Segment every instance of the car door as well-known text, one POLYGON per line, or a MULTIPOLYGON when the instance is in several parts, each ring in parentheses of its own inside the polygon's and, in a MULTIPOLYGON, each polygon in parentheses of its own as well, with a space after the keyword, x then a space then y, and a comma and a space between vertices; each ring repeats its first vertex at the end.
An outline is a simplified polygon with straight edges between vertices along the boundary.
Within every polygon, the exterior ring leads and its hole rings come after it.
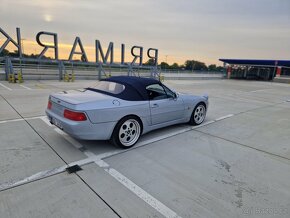
POLYGON ((184 114, 184 104, 182 99, 180 98, 173 92, 166 87, 160 84, 153 84, 146 87, 149 96, 149 100, 151 117, 151 121, 152 125, 155 125, 164 123, 176 120, 183 118, 184 114))

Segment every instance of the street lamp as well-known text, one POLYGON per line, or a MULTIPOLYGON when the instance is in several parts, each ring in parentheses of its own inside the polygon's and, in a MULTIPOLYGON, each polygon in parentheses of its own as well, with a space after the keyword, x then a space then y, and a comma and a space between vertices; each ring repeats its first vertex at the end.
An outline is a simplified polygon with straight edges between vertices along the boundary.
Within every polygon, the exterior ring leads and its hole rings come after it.
POLYGON ((195 64, 194 60, 192 60, 192 74, 193 72, 193 71, 195 64))
POLYGON ((22 73, 22 59, 24 54, 24 50, 23 41, 27 39, 23 38, 21 40, 21 47, 22 49, 21 50, 22 54, 20 58, 20 73, 22 76, 23 71, 22 73))
POLYGON ((24 38, 23 38, 21 40, 22 54, 24 55, 25 54, 24 51, 24 46, 23 41, 27 40, 24 38))
POLYGON ((167 59, 168 55, 165 55, 165 64, 166 62, 165 67, 165 71, 166 73, 166 69, 167 59))

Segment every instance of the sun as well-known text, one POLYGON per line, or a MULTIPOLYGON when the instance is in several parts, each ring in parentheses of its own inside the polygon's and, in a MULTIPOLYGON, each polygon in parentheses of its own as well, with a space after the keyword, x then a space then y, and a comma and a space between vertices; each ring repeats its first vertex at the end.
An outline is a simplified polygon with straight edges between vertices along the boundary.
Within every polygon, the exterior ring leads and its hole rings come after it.
POLYGON ((53 19, 51 15, 49 14, 44 14, 44 20, 47 22, 51 22, 53 19))

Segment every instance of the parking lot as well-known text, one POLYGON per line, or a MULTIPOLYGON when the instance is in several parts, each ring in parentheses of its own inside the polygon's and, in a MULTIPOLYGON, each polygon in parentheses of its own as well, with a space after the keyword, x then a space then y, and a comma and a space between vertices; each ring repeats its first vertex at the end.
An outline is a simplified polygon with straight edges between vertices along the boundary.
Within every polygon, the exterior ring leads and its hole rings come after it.
POLYGON ((205 121, 201 126, 193 127, 186 124, 178 125, 151 132, 142 136, 136 146, 128 150, 121 150, 104 141, 82 141, 74 139, 50 124, 45 116, 48 95, 53 92, 86 87, 91 84, 92 80, 72 82, 68 83, 56 81, 26 81, 22 84, 12 84, 0 80, 0 217, 133 217, 222 217, 290 217, 290 84, 235 80, 169 80, 164 83, 179 92, 185 92, 198 95, 206 93, 209 95, 209 110, 205 121), (76 164, 82 169, 71 174, 65 169, 76 164))

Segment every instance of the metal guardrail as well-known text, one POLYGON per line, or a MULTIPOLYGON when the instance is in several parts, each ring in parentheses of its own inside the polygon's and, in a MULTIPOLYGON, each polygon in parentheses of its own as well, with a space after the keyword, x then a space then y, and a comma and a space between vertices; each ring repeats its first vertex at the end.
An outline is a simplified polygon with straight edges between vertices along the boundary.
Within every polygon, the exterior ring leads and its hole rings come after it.
POLYGON ((118 75, 129 75, 147 77, 154 77, 160 79, 162 74, 166 77, 171 78, 180 77, 185 78, 188 76, 201 75, 199 76, 212 75, 223 75, 223 72, 201 71, 172 70, 166 69, 161 69, 156 67, 148 66, 131 65, 111 64, 101 64, 89 62, 66 61, 43 59, 22 58, 4 57, 0 57, 0 73, 4 74, 5 78, 8 79, 8 73, 21 73, 24 80, 29 79, 36 79, 34 80, 46 79, 61 80, 65 79, 65 75, 74 75, 74 78, 79 79, 99 79, 111 76, 118 75))
POLYGON ((38 59, 24 58, 0 57, 0 72, 5 71, 6 80, 8 78, 8 74, 15 73, 15 74, 20 73, 22 74, 24 79, 56 79, 63 80, 65 74, 74 74, 75 78, 92 79, 99 79, 110 76, 115 75, 130 75, 150 77, 159 77, 159 72, 156 67, 148 66, 131 65, 111 64, 103 64, 88 62, 66 61, 38 59))
POLYGON ((167 69, 160 69, 161 74, 162 73, 169 74, 213 74, 222 75, 226 73, 223 71, 217 71, 201 70, 183 70, 175 69, 177 70, 167 69))

